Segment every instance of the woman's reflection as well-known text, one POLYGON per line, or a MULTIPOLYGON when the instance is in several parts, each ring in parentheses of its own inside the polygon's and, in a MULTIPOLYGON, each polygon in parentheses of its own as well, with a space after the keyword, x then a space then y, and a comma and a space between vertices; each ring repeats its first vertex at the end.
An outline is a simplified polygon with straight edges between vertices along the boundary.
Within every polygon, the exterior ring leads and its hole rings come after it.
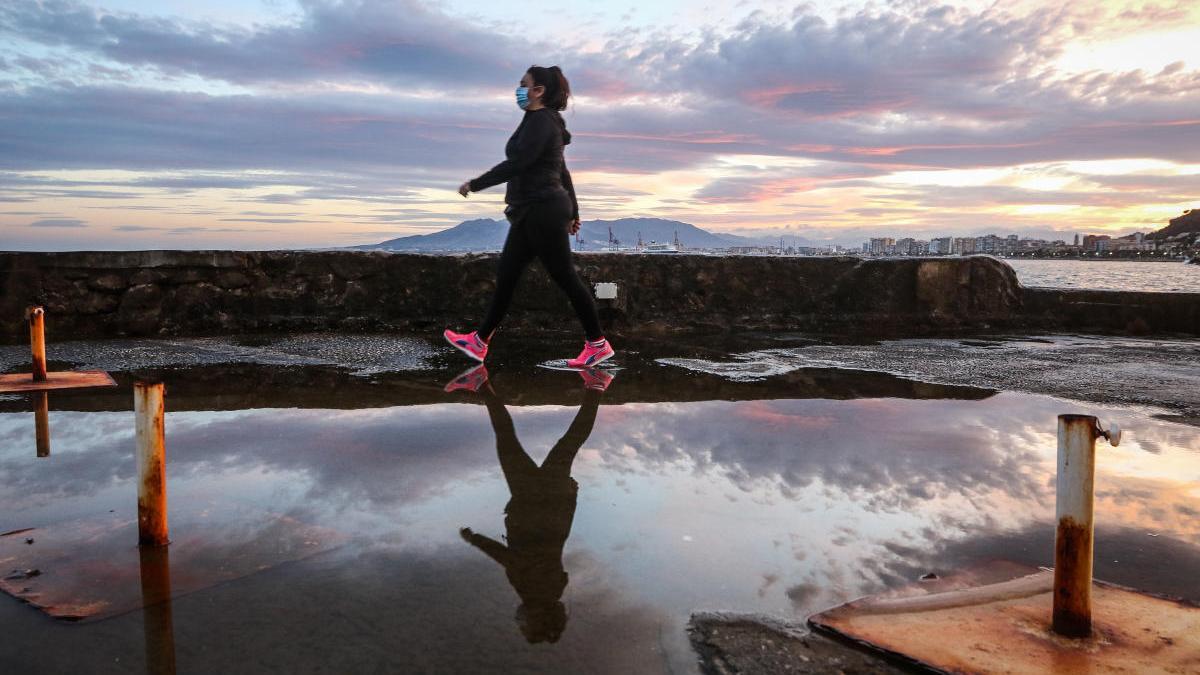
POLYGON ((455 387, 453 381, 447 389, 466 388, 477 392, 485 402, 495 435, 499 460, 512 497, 504 508, 507 545, 463 527, 460 533, 462 538, 502 565, 510 582, 522 601, 515 616, 521 631, 529 643, 556 642, 564 630, 567 618, 561 598, 569 579, 562 562, 563 549, 570 532, 576 507, 578 486, 570 474, 575 456, 592 431, 601 395, 612 379, 612 375, 600 370, 581 371, 586 389, 583 403, 564 436, 556 443, 540 466, 531 459, 517 438, 511 416, 486 380, 486 370, 481 366, 455 380, 466 385, 455 387))

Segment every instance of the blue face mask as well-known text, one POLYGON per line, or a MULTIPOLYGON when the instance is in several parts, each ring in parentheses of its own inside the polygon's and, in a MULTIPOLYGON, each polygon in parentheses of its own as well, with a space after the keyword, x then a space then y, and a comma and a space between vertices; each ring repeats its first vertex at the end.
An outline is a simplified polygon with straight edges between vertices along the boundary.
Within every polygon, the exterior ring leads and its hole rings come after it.
POLYGON ((523 86, 517 88, 515 91, 517 105, 523 110, 526 109, 529 104, 528 88, 523 86))

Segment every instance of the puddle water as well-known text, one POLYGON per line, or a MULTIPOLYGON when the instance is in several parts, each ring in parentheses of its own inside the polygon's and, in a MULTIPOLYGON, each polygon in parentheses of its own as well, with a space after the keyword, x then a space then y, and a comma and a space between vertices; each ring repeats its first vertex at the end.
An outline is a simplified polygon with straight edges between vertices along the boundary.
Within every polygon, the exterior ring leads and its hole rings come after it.
MULTIPOLYGON (((180 672, 698 672, 683 628, 694 610, 765 612, 795 619, 861 595, 992 560, 1052 565, 1056 414, 1076 411, 1119 420, 1127 431, 1120 448, 1101 447, 1097 475, 1097 578, 1200 601, 1200 428, 1155 418, 1156 409, 1064 400, 1046 395, 922 382, 861 370, 801 367, 710 373, 657 362, 672 355, 626 353, 607 390, 585 389, 585 377, 539 368, 540 351, 493 366, 492 392, 441 391, 458 371, 440 366, 440 349, 417 345, 425 369, 362 372, 361 365, 186 362, 164 370, 118 371, 118 390, 50 394, 51 455, 38 459, 29 398, 0 400, 0 531, 136 518, 130 378, 155 373, 167 381, 167 468, 172 540, 172 582, 188 591, 170 603, 174 661, 180 672), (201 564, 247 569, 207 585, 182 577, 190 546, 201 564), (285 548, 294 528, 316 553, 285 548), (304 524, 280 530, 273 522, 304 524)), ((148 672, 151 614, 135 611, 73 625, 57 621, 6 596, 0 596, 0 672, 148 672)), ((136 549, 134 539, 106 546, 136 549)))

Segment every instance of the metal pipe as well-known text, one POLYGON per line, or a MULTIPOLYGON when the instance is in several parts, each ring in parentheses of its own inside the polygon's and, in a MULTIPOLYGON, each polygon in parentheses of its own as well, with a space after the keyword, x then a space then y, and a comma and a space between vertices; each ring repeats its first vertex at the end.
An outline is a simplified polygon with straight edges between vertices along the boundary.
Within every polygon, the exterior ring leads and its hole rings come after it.
POLYGON ((35 410, 36 453, 38 458, 50 457, 50 444, 48 411, 48 391, 34 392, 35 410))
POLYGON ((136 456, 138 475, 138 518, 139 546, 166 546, 169 542, 168 535, 165 463, 164 398, 165 386, 161 383, 134 382, 134 400, 136 443, 136 456))
POLYGON ((39 306, 33 306, 27 309, 27 317, 29 322, 32 357, 32 379, 39 382, 47 380, 46 356, 44 330, 44 309, 39 306))
POLYGON ((1096 417, 1082 415, 1059 415, 1058 420, 1058 456, 1056 498, 1057 531, 1055 549, 1055 570, 1053 612, 1053 631, 1071 637, 1085 637, 1091 634, 1091 596, 1093 553, 1095 441, 1098 427, 1096 417))
POLYGON ((1093 562, 1095 446, 1096 437, 1107 434, 1101 430, 1097 418, 1086 415, 1059 415, 1057 428, 1058 456, 1056 491, 1057 532, 1055 547, 1053 614, 1053 631, 1066 637, 1088 637, 1091 633, 1091 598, 1093 562))

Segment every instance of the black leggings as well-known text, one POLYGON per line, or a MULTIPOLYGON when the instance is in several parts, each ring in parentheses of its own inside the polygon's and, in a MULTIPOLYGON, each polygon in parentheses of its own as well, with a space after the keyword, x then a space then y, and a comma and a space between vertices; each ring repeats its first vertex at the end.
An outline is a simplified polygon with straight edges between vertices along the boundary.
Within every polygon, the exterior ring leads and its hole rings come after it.
POLYGON ((506 314, 517 284, 527 265, 536 257, 559 287, 565 291, 583 327, 587 340, 596 340, 603 336, 596 309, 591 295, 576 273, 571 254, 568 229, 571 219, 572 207, 566 194, 561 197, 510 208, 506 210, 510 223, 510 228, 498 264, 496 288, 486 317, 477 330, 479 335, 486 340, 498 326, 506 314))

